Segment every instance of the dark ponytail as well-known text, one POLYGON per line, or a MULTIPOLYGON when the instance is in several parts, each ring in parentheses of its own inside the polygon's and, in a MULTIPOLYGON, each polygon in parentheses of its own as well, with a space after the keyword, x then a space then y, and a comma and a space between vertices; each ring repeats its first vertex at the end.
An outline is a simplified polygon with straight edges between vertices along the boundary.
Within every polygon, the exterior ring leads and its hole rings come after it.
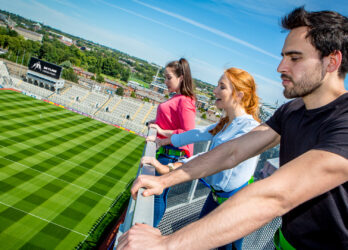
POLYGON ((183 95, 188 96, 194 99, 195 99, 194 86, 194 84, 191 76, 191 72, 189 64, 185 58, 180 58, 179 61, 173 61, 167 64, 165 68, 170 68, 172 69, 174 74, 178 77, 183 76, 183 80, 180 86, 180 93, 183 95))

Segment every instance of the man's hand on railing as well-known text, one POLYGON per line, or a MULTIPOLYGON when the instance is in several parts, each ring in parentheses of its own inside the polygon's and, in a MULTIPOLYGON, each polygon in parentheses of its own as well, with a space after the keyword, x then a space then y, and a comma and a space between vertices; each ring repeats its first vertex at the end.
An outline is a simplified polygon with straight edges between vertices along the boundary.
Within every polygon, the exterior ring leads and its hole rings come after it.
POLYGON ((159 195, 163 192, 164 186, 161 182, 159 176, 141 175, 139 176, 138 176, 136 180, 135 180, 131 189, 131 194, 134 200, 136 199, 138 192, 139 188, 146 188, 146 189, 142 194, 144 197, 152 195, 159 195))
POLYGON ((167 236, 162 236, 159 229, 150 226, 145 224, 140 224, 136 223, 132 228, 125 233, 119 238, 116 250, 129 250, 136 249, 136 250, 140 249, 144 250, 149 249, 153 250, 160 249, 164 249, 166 248, 165 244, 165 240, 167 236))

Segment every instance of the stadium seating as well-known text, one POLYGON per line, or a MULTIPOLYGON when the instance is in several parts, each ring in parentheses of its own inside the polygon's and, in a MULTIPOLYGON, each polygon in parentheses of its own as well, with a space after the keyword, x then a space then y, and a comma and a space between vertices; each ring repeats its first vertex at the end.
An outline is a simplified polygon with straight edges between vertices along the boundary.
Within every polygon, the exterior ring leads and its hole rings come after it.
MULTIPOLYGON (((0 60, 0 85, 7 87, 13 87, 20 90, 29 95, 42 99, 46 99, 53 102, 102 120, 125 128, 135 132, 141 135, 146 135, 148 131, 146 124, 149 121, 155 119, 157 111, 157 105, 151 103, 128 97, 113 96, 91 90, 83 86, 75 84, 66 84, 65 88, 61 89, 60 93, 53 92, 49 90, 26 82, 16 78, 11 78, 9 74, 5 63, 0 60)), ((209 121, 196 117, 196 124, 202 126, 210 124, 209 121)))

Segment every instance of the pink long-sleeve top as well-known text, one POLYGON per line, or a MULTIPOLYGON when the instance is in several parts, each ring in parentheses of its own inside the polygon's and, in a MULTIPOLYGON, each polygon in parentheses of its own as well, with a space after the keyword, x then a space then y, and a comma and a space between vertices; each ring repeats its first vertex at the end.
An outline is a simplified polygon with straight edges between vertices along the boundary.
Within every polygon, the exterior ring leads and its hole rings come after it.
MULTIPOLYGON (((177 94, 167 101, 162 103, 158 106, 156 118, 156 124, 160 126, 163 130, 173 130, 173 134, 178 134, 195 128, 195 117, 196 111, 195 104, 195 100, 187 96, 177 94)), ((189 157, 193 155, 193 143, 179 148, 185 151, 186 155, 189 157)), ((158 135, 159 138, 165 138, 164 136, 158 135)))

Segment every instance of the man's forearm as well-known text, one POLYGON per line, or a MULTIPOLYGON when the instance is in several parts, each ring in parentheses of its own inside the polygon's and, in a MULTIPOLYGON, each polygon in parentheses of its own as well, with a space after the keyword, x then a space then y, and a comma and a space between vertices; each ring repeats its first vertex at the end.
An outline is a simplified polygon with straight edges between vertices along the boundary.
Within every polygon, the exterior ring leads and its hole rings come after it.
POLYGON ((169 187, 177 184, 191 180, 196 179, 214 174, 228 168, 235 166, 234 156, 232 152, 233 150, 233 142, 228 142, 221 145, 213 150, 199 156, 186 163, 176 170, 165 175, 161 176, 161 180, 165 187, 169 187))
POLYGON ((185 248, 192 249, 209 249, 232 242, 249 234, 262 226, 274 218, 282 215, 306 201, 318 196, 344 183, 348 180, 348 164, 347 159, 329 152, 317 150, 311 150, 284 165, 271 176, 263 180, 254 183, 244 188, 204 218, 174 233, 167 238, 169 246, 173 246, 177 249, 185 248), (315 188, 312 186, 315 182, 315 188))
POLYGON ((258 195, 267 191, 259 192, 264 187, 260 181, 245 188, 202 219, 199 220, 168 236, 167 240, 169 245, 169 249, 210 249, 230 243, 239 239, 249 234, 264 225, 278 215, 283 212, 279 200, 269 195, 258 195))

